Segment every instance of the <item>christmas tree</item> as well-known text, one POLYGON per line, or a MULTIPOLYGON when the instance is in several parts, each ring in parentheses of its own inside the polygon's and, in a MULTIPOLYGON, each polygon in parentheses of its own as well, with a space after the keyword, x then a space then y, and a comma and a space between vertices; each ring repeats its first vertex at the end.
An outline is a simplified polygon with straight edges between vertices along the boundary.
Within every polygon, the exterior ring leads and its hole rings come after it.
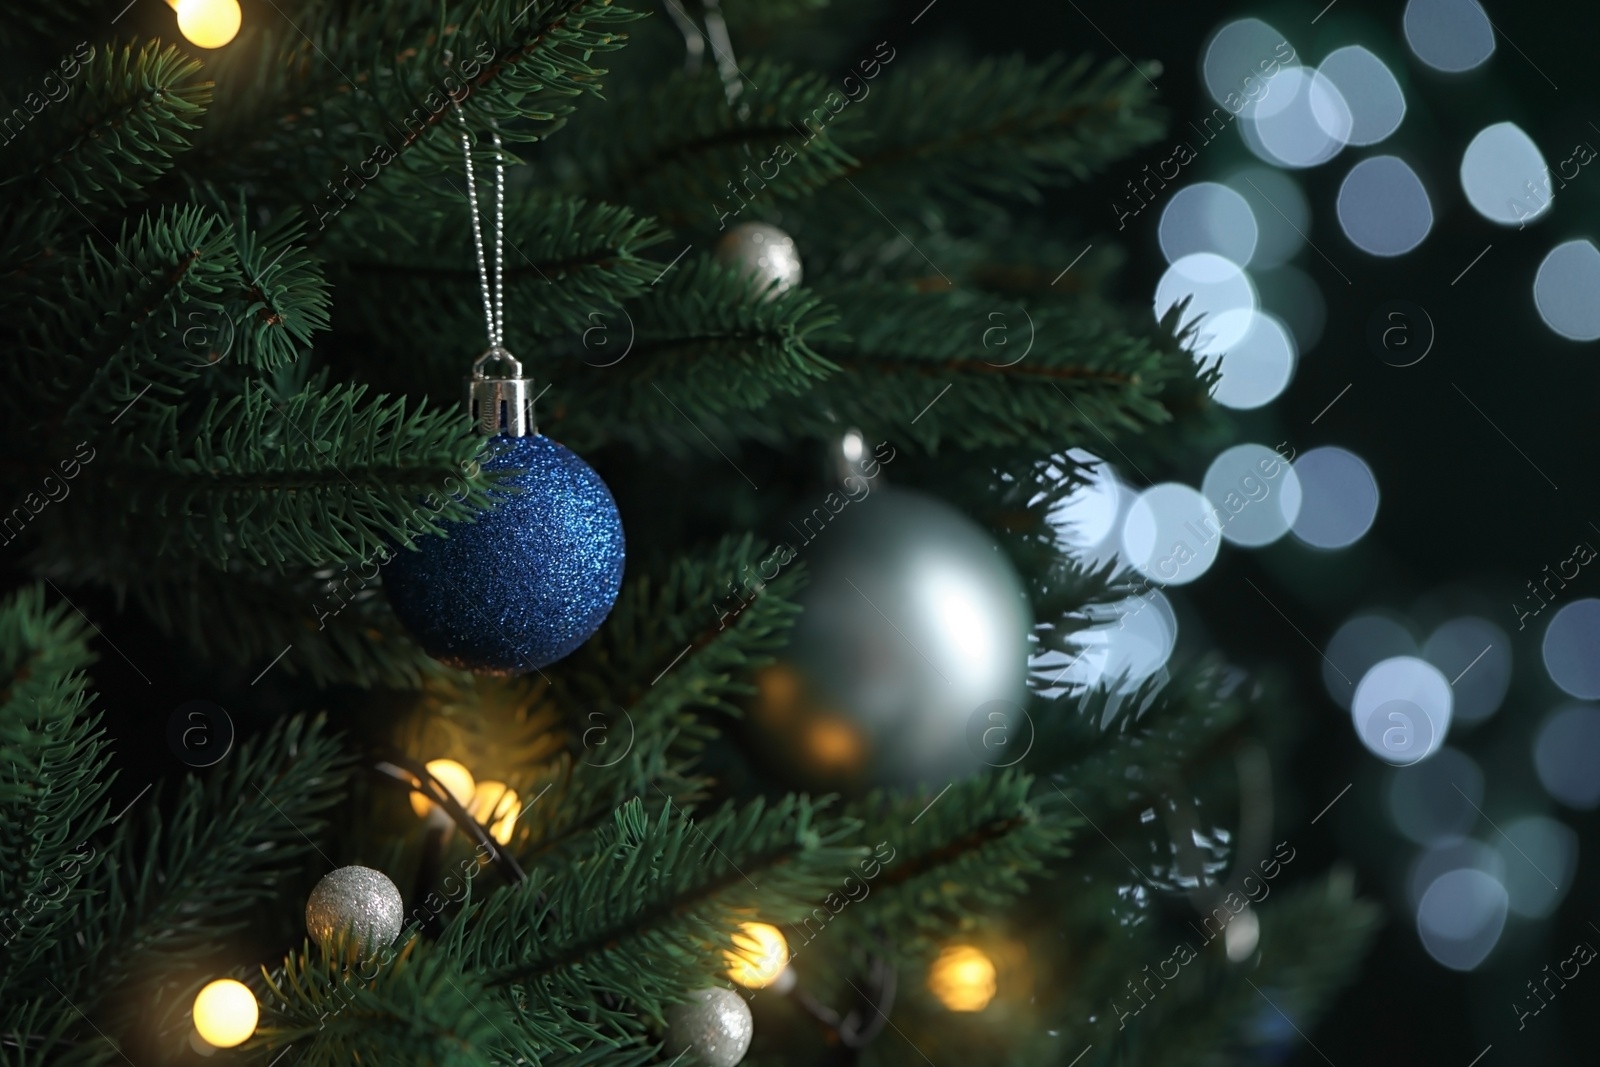
POLYGON ((1104 210, 1057 211, 1074 185, 1164 138, 1151 65, 1075 56, 1044 63, 901 47, 881 5, 782 0, 307 3, 247 4, 236 37, 229 0, 110 10, 73 0, 10 8, 1 156, 7 594, 0 608, 0 1063, 494 1064, 833 1063, 1199 1064, 1249 1062, 1287 1030, 1305 1031, 1355 967, 1378 917, 1342 876, 1296 865, 1293 819, 1271 820, 1271 768, 1294 739, 1275 683, 1204 656, 1142 683, 1061 681, 1098 612, 1141 591, 1125 571, 1066 553, 1050 515, 1087 478, 1083 448, 1158 472, 1180 451, 1229 436, 1180 305, 1161 320, 1111 299, 1121 253, 1104 210), (434 572, 416 560, 487 531, 554 483, 525 479, 460 407, 461 378, 494 345, 516 356, 530 385, 496 361, 510 407, 603 476, 627 534, 620 592, 577 565, 587 534, 529 576, 515 550, 476 552, 434 572), (820 592, 831 552, 909 558, 945 536, 944 577, 1021 590, 994 610, 955 598, 955 654, 875 663, 806 626, 807 615, 912 646, 942 619, 913 618, 917 579, 877 572, 842 616, 820 592), (568 569, 582 579, 542 621, 565 654, 474 673, 472 643, 523 640, 495 595, 568 569), (948 684, 997 666, 1008 683, 950 718, 944 697, 885 727, 868 709, 875 683, 948 684), (427 609, 400 622, 401 581, 425 586, 427 609), (1020 639, 996 616, 1026 610, 1020 639))

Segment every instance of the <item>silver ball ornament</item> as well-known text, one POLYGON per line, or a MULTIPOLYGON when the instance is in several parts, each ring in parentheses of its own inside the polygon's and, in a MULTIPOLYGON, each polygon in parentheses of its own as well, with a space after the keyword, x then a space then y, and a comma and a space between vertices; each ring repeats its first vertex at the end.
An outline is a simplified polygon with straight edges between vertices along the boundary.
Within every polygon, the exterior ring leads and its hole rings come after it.
POLYGON ((802 277, 802 268, 797 246, 792 237, 778 227, 764 223, 752 222, 735 225, 719 241, 715 249, 715 257, 720 264, 737 270, 771 297, 798 286, 802 277))
POLYGON ((353 865, 340 868, 323 877, 311 892, 306 905, 306 926, 311 937, 325 952, 331 949, 336 933, 346 931, 352 944, 370 952, 386 947, 395 939, 403 926, 404 906, 399 890, 384 873, 367 867, 353 865))
POLYGON ((876 785, 942 784, 983 767, 1011 765, 1027 745, 1024 711, 1032 614, 1021 580, 991 534, 944 502, 920 492, 883 486, 858 499, 833 501, 790 526, 799 537, 786 543, 809 567, 811 581, 801 596, 802 612, 783 660, 761 671, 751 716, 758 742, 789 776, 808 788, 856 789, 876 785))
POLYGON ((666 1047, 667 1054, 675 1056, 691 1048, 701 1064, 711 1067, 734 1067, 744 1058, 753 1037, 753 1018, 749 1006, 741 995, 728 988, 713 987, 694 991, 686 1002, 668 1009, 666 1047))

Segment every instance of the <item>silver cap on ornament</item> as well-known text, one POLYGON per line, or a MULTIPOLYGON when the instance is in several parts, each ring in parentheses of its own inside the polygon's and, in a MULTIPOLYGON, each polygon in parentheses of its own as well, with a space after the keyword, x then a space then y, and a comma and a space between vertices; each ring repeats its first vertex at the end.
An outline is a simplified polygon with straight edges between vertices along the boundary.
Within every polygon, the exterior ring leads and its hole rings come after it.
POLYGON ((486 436, 524 437, 538 434, 533 412, 532 379, 523 377, 521 364, 503 347, 496 345, 487 350, 474 361, 471 374, 465 380, 465 396, 467 409, 477 431, 486 436), (491 376, 487 370, 495 362, 509 368, 509 375, 491 376))

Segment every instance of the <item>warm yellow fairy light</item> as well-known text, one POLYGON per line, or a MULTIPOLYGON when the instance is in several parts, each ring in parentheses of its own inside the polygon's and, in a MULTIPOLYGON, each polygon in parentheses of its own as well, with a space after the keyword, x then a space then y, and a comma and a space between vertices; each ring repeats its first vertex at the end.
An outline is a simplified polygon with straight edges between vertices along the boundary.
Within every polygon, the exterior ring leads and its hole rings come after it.
POLYGON ((745 921, 731 937, 736 949, 724 953, 729 965, 728 976, 735 982, 748 988, 763 988, 775 982, 788 964, 789 955, 786 940, 777 928, 769 924, 745 921))
POLYGON ((491 781, 478 782, 468 812, 479 822, 486 826, 490 835, 498 844, 505 845, 509 843, 515 824, 521 813, 521 805, 516 792, 508 787, 505 782, 491 781))
POLYGON ((948 1010, 959 1012, 981 1012, 996 994, 996 969, 994 964, 981 950, 969 945, 958 945, 945 948, 931 965, 927 987, 948 1010))
MULTIPOLYGON (((449 759, 436 759, 427 762, 426 769, 446 790, 453 799, 465 809, 472 803, 476 788, 473 776, 461 763, 449 759)), ((434 803, 421 792, 413 791, 410 795, 411 806, 418 816, 425 817, 435 808, 434 803)))
POLYGON ((255 1032, 259 1016, 257 1001, 250 989, 241 982, 231 979, 218 979, 207 984, 195 998, 192 1013, 194 1024, 201 1038, 214 1047, 227 1048, 239 1045, 255 1032))
POLYGON ((199 47, 210 49, 219 48, 229 43, 239 31, 242 19, 241 10, 237 0, 166 0, 176 10, 179 29, 187 40, 199 47))

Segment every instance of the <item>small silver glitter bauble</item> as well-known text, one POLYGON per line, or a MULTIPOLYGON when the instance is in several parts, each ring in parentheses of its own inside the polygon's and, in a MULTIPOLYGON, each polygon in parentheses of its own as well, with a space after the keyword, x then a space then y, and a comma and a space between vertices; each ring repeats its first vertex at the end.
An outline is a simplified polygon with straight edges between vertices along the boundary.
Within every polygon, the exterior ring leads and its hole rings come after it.
POLYGON ((352 944, 373 951, 388 946, 400 932, 403 924, 404 905, 398 888, 384 873, 367 867, 353 865, 340 868, 323 877, 310 894, 306 908, 306 924, 309 935, 327 952, 337 932, 347 931, 352 944))
POLYGON ((753 222, 735 225, 718 243, 715 250, 716 260, 725 266, 733 268, 754 281, 758 288, 773 296, 799 285, 802 277, 802 267, 795 240, 781 229, 770 224, 753 222))
POLYGON ((805 788, 855 791, 875 785, 931 784, 935 790, 956 777, 1017 762, 1030 742, 1024 709, 1033 611, 1016 570, 989 532, 942 500, 909 489, 882 487, 851 501, 838 492, 790 527, 785 558, 805 560, 811 577, 788 648, 779 661, 759 671, 750 718, 754 735, 771 763, 805 788))
POLYGON ((708 1067, 735 1067, 744 1057, 753 1037, 753 1019, 749 1006, 741 995, 728 988, 713 987, 695 991, 685 1003, 670 1008, 667 1013, 668 1030, 666 1043, 668 1055, 678 1055, 691 1048, 700 1062, 708 1067))

